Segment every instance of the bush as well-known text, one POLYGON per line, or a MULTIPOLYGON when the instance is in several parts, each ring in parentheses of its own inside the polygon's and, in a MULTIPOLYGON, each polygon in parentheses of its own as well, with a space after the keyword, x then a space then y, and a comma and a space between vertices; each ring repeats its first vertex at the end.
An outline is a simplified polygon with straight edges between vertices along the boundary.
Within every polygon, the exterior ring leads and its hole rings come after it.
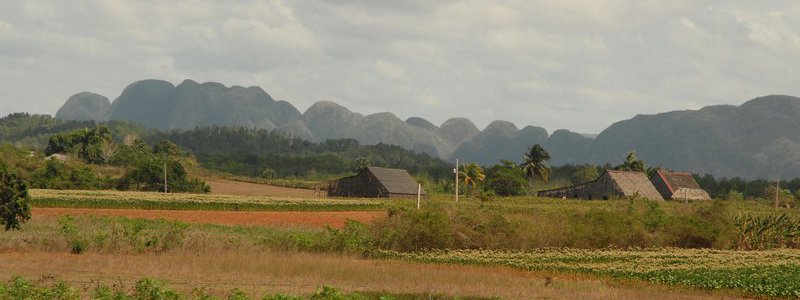
POLYGON ((90 190, 107 188, 106 182, 102 179, 97 177, 96 173, 91 167, 78 165, 74 163, 66 163, 55 160, 49 160, 45 165, 34 172, 31 178, 31 185, 36 188, 47 189, 57 189, 62 190, 71 189, 90 190))
POLYGON ((50 287, 37 286, 29 281, 19 277, 14 277, 5 285, 0 283, 0 299, 45 299, 76 300, 80 299, 80 294, 74 289, 62 282, 58 282, 50 287))
POLYGON ((170 288, 168 284, 151 278, 144 278, 137 282, 134 289, 133 299, 140 300, 178 300, 183 298, 179 294, 170 288))
POLYGON ((504 196, 516 196, 525 194, 528 183, 525 177, 523 170, 513 163, 505 162, 501 165, 496 165, 488 169, 486 173, 486 179, 484 185, 486 190, 493 190, 497 195, 504 196))
POLYGON ((9 171, 5 165, 0 165, 0 224, 4 225, 6 231, 13 229, 20 229, 20 224, 25 222, 31 218, 30 207, 29 205, 30 199, 28 192, 28 183, 20 177, 14 172, 9 171))
POLYGON ((118 184, 118 189, 123 190, 158 191, 165 191, 164 175, 165 165, 167 176, 167 191, 172 192, 181 192, 206 193, 210 192, 210 187, 204 182, 198 179, 187 179, 187 173, 184 167, 179 161, 175 160, 162 161, 153 159, 139 161, 132 169, 125 172, 118 184))

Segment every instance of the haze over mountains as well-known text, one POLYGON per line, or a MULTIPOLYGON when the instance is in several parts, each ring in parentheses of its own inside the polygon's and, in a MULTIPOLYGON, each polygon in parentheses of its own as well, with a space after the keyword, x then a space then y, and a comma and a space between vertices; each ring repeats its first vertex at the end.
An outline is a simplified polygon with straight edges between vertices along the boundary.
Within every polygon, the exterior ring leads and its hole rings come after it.
POLYGON ((56 118, 80 120, 118 120, 134 122, 153 128, 166 130, 213 126, 240 126, 280 130, 295 136, 314 141, 352 137, 363 144, 388 143, 451 160, 457 157, 465 161, 475 161, 482 164, 495 164, 501 159, 519 161, 528 146, 539 143, 552 154, 552 165, 592 163, 596 164, 619 163, 631 149, 648 163, 678 170, 712 174, 718 176, 751 178, 800 177, 800 98, 776 95, 757 98, 738 106, 729 105, 711 106, 698 110, 675 111, 652 115, 638 115, 631 119, 615 123, 593 138, 566 130, 557 130, 550 134, 542 127, 528 126, 521 128, 507 121, 495 121, 482 130, 466 118, 452 118, 437 126, 421 118, 413 117, 403 121, 388 111, 364 116, 335 103, 326 101, 317 102, 302 113, 287 101, 277 101, 259 87, 227 87, 218 83, 198 83, 188 79, 177 86, 162 80, 143 80, 129 85, 113 103, 103 96, 85 92, 71 96, 57 114, 56 118))

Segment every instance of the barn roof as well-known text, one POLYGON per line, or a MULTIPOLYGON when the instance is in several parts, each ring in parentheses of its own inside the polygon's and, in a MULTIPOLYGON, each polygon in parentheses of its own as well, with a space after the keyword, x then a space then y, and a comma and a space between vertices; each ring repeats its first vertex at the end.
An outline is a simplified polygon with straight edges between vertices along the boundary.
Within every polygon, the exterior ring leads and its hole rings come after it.
POLYGON ((682 188, 695 189, 702 189, 690 173, 666 172, 668 171, 658 170, 657 175, 661 177, 667 184, 667 186, 670 190, 672 192, 682 188))
POLYGON ((606 172, 616 184, 621 192, 627 196, 631 196, 637 193, 641 196, 651 200, 663 200, 663 198, 653 185, 645 173, 641 172, 637 172, 614 170, 606 170, 606 172))
MULTIPOLYGON (((390 194, 417 194, 418 184, 415 180, 406 170, 377 167, 370 166, 366 169, 373 174, 377 178, 390 194)), ((422 194, 426 194, 423 190, 422 194)))
POLYGON ((676 172, 670 172, 662 170, 657 170, 656 174, 654 175, 661 179, 669 190, 669 197, 676 198, 674 197, 680 190, 682 194, 678 198, 683 195, 683 198, 689 197, 691 199, 710 199, 710 196, 699 185, 690 173, 676 172))

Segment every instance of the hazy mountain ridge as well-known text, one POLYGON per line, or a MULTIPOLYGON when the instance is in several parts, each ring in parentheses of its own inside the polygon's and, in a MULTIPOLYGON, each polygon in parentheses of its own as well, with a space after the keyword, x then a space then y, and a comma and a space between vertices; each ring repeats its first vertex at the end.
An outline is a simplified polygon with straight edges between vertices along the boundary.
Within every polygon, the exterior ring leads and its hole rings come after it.
POLYGON ((566 130, 557 130, 551 134, 541 127, 527 126, 521 129, 508 121, 494 121, 482 131, 466 118, 452 118, 438 126, 422 118, 412 117, 404 121, 389 112, 361 115, 333 102, 321 101, 312 105, 302 114, 288 102, 275 100, 259 87, 227 87, 218 83, 199 83, 187 80, 176 86, 162 80, 144 80, 130 84, 110 106, 106 97, 89 93, 79 93, 70 98, 55 116, 64 119, 120 120, 133 122, 157 129, 185 129, 210 126, 238 126, 281 130, 293 136, 313 141, 323 141, 327 139, 352 138, 364 144, 386 143, 452 160, 473 161, 483 164, 495 164, 501 159, 520 161, 525 150, 532 144, 541 144, 552 154, 552 165, 592 163, 596 164, 619 163, 628 151, 634 150, 648 163, 674 169, 732 177, 737 176, 748 178, 774 178, 779 172, 782 178, 800 177, 800 114, 800 98, 788 96, 769 96, 757 98, 738 106, 728 105, 710 106, 697 110, 675 111, 651 115, 640 115, 612 124, 594 138, 566 130))

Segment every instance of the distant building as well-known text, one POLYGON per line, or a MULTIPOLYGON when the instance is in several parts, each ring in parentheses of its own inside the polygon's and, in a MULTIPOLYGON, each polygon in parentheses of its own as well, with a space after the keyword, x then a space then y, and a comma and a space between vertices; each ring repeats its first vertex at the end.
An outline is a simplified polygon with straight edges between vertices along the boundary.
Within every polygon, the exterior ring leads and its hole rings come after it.
POLYGON ((539 191, 538 196, 542 197, 565 198, 588 199, 608 199, 629 197, 637 194, 650 200, 664 200, 664 199, 648 178, 646 174, 642 172, 637 172, 613 170, 606 170, 597 180, 562 188, 539 191))
POLYGON ((670 172, 662 170, 659 170, 649 179, 664 199, 679 200, 709 200, 711 199, 707 192, 702 189, 690 173, 686 173, 670 172))
MULTIPOLYGON (((370 166, 363 169, 356 175, 328 182, 328 197, 416 197, 418 190, 418 184, 406 170, 375 167, 370 166)), ((421 194, 426 196, 426 192, 422 189, 421 194)))

